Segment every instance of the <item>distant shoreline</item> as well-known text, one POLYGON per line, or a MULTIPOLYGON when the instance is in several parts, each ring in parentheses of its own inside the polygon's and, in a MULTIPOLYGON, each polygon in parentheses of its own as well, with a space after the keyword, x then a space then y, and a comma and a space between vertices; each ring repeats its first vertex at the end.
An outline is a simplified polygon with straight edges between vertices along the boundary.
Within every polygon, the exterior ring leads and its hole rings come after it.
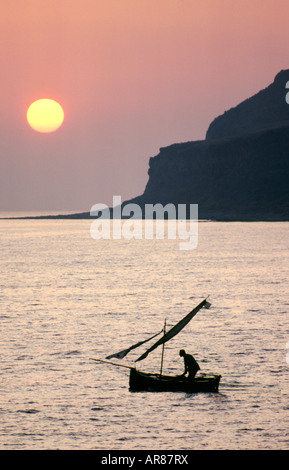
MULTIPOLYGON (((2 215, 0 211, 0 220, 93 220, 97 217, 91 216, 89 212, 79 213, 57 214, 45 214, 33 215, 32 213, 28 215, 22 215, 17 210, 17 215, 13 215, 12 216, 13 212, 7 211, 11 215, 3 216, 3 210, 2 215)), ((289 222, 289 217, 276 217, 272 216, 264 217, 257 217, 247 216, 239 217, 229 216, 225 214, 221 216, 221 215, 213 217, 202 217, 197 220, 200 222, 289 222)), ((121 220, 128 220, 128 217, 121 217, 121 220)), ((143 216, 142 220, 145 220, 143 216)), ((188 217, 186 220, 190 220, 188 217)))

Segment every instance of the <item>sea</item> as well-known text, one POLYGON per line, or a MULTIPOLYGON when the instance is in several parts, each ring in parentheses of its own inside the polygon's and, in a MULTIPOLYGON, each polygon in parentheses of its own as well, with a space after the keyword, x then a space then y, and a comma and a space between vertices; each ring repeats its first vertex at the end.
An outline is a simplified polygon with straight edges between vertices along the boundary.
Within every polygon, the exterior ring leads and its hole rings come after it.
MULTIPOLYGON (((287 450, 289 446, 289 222, 226 222, 198 221, 198 244, 193 250, 180 250, 178 239, 92 239, 90 220, 46 219, 1 219, 0 224, 1 252, 0 293, 1 345, 0 353, 0 450, 163 450, 287 450), (184 349, 193 355, 200 365, 202 374, 218 374, 222 376, 218 393, 129 392, 129 368, 95 361, 124 349, 161 331, 165 320, 168 328, 176 323, 207 296, 211 305, 210 309, 202 309, 184 329, 164 347, 163 374, 182 374, 184 365, 178 349, 184 349)), ((162 352, 158 347, 144 361, 134 362, 151 343, 147 343, 120 360, 112 359, 115 364, 134 366, 143 371, 159 372, 162 352)), ((0 213, 4 218, 16 214, 0 213)))

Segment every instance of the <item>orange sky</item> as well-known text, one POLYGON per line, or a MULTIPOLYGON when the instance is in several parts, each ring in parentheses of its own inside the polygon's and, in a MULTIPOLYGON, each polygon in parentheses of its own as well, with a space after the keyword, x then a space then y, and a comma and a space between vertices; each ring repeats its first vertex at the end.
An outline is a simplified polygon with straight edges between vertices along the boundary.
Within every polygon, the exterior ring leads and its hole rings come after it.
POLYGON ((111 204, 113 195, 121 195, 123 199, 141 194, 146 184, 149 157, 157 154, 159 148, 173 143, 204 138, 207 127, 214 117, 268 85, 281 69, 289 68, 288 39, 289 2, 285 0, 48 0, 15 0, 0 3, 0 61, 1 67, 0 86, 1 102, 0 125, 0 210, 89 210, 92 205, 99 202, 111 204), (27 125, 26 112, 29 105, 38 98, 51 98, 60 102, 65 112, 65 122, 57 132, 46 135, 38 134, 27 125))

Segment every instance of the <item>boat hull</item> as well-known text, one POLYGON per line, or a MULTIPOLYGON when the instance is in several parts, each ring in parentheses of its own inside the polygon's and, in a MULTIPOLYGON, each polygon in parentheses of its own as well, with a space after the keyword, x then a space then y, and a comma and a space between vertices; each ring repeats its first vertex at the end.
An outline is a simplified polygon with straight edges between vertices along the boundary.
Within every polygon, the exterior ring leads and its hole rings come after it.
POLYGON ((150 374, 138 371, 136 369, 132 368, 130 372, 129 387, 131 391, 144 391, 165 392, 169 391, 174 392, 198 393, 201 392, 218 392, 219 383, 222 375, 202 376, 197 377, 193 380, 189 380, 182 376, 161 376, 158 374, 150 374))

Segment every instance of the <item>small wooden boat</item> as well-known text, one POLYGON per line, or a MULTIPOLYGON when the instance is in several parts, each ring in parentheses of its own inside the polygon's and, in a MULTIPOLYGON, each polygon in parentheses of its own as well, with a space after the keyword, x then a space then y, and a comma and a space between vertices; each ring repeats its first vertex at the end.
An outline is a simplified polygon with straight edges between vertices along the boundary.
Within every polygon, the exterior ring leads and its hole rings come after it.
POLYGON ((164 348, 165 343, 178 334, 189 322, 197 313, 202 307, 209 308, 211 304, 205 299, 172 328, 166 332, 166 321, 163 330, 147 339, 139 342, 119 352, 106 357, 106 359, 116 358, 121 359, 125 357, 130 351, 138 347, 151 340, 161 333, 163 333, 162 337, 157 341, 134 362, 140 361, 146 358, 150 352, 162 345, 161 367, 159 374, 148 373, 139 371, 134 367, 117 363, 110 362, 106 360, 91 358, 96 361, 130 369, 129 387, 130 391, 145 391, 166 392, 164 391, 194 393, 203 392, 218 392, 219 383, 222 375, 199 375, 193 379, 189 379, 183 375, 173 376, 163 375, 162 370, 163 370, 164 348))
POLYGON ((157 374, 151 374, 138 371, 134 368, 131 368, 129 382, 129 389, 133 392, 141 391, 162 392, 184 392, 188 393, 211 392, 218 392, 218 389, 221 376, 222 375, 202 376, 195 377, 192 381, 182 376, 169 376, 157 374))

